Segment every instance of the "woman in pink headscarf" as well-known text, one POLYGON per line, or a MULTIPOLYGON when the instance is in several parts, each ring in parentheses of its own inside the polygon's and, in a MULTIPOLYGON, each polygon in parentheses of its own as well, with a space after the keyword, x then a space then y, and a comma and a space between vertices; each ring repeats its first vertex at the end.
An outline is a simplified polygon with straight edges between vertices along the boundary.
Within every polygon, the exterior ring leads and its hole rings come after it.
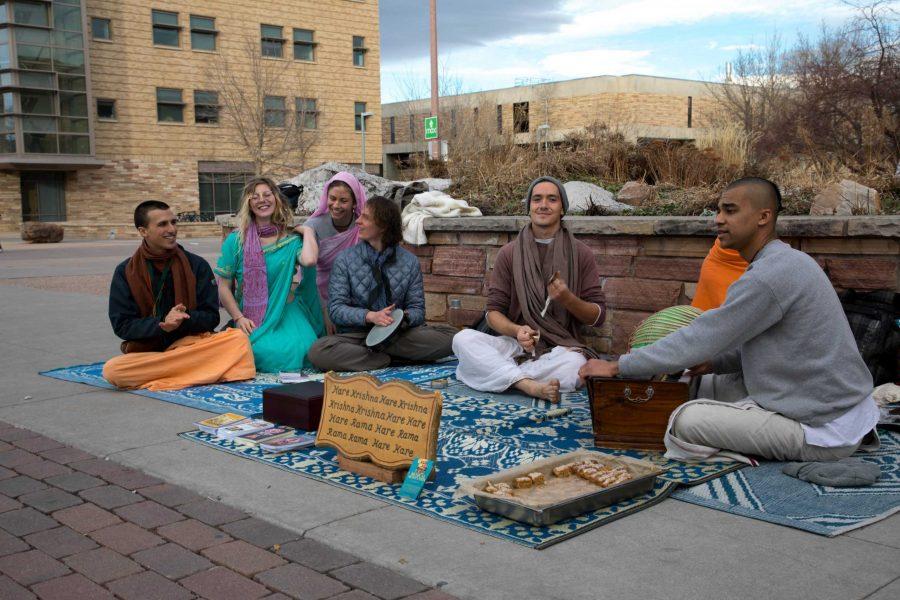
MULTIPOLYGON (((304 225, 314 230, 319 247, 319 255, 317 265, 317 284, 323 308, 327 306, 328 296, 328 284, 333 262, 340 252, 357 244, 359 231, 355 221, 362 212, 366 203, 366 196, 364 188, 355 176, 348 172, 339 172, 325 183, 318 207, 304 225)), ((333 327, 325 314, 326 326, 331 334, 333 327)))

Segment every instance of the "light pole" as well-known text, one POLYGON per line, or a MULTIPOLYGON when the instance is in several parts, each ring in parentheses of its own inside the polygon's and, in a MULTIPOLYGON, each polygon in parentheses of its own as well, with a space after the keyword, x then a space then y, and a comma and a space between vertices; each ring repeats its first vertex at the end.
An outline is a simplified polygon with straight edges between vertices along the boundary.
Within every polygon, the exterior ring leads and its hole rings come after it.
POLYGON ((361 112, 360 115, 361 125, 362 145, 361 169, 365 174, 366 170, 365 162, 366 164, 366 118, 375 114, 371 112, 361 112))

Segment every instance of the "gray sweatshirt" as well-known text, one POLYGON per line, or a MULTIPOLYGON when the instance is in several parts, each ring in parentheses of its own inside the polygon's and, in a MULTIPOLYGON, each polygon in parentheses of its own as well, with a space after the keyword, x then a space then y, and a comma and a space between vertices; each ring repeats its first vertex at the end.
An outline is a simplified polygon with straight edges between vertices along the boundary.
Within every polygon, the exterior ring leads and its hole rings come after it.
POLYGON ((835 419, 862 401, 873 391, 873 380, 861 356, 838 298, 827 276, 812 258, 776 239, 762 248, 742 276, 729 287, 724 304, 719 308, 706 311, 690 324, 649 346, 638 349, 619 359, 620 376, 640 378, 677 371, 711 360, 716 373, 742 372, 749 397, 762 407, 812 427, 818 427, 835 419))

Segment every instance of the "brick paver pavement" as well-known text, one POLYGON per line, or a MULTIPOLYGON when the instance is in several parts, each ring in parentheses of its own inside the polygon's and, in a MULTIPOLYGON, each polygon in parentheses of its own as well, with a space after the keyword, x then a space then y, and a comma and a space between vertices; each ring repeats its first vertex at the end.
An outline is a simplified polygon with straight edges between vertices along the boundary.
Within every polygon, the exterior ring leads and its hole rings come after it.
POLYGON ((118 598, 125 599, 158 598, 189 599, 307 598, 343 600, 400 600, 455 600, 448 594, 323 544, 125 466, 65 446, 45 436, 0 421, 0 598, 118 598))

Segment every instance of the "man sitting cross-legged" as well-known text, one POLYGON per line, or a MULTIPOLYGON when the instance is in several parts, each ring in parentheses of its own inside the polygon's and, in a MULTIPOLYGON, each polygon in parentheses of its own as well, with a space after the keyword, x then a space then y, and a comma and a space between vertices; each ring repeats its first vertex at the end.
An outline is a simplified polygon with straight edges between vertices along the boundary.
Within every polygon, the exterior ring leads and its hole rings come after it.
POLYGON ((498 392, 514 387, 531 396, 557 402, 560 392, 574 391, 578 382, 578 370, 593 353, 582 341, 579 331, 582 325, 600 325, 605 315, 605 302, 593 253, 587 245, 576 240, 561 220, 569 206, 564 186, 554 178, 542 177, 532 182, 525 200, 528 206, 531 222, 522 229, 516 240, 505 245, 500 251, 494 265, 486 309, 486 321, 499 336, 494 336, 471 329, 462 330, 453 339, 453 349, 459 360, 457 379, 479 391, 498 392))
POLYGON ((249 337, 238 328, 212 334, 219 321, 218 294, 211 268, 203 258, 186 251, 177 243, 177 222, 168 205, 158 201, 145 201, 138 205, 134 214, 134 221, 143 241, 132 257, 118 265, 112 279, 109 302, 109 317, 115 333, 124 340, 121 346, 124 355, 110 359, 104 366, 103 376, 119 388, 144 388, 152 390, 172 390, 195 385, 254 378, 256 372, 249 337))
POLYGON ((689 369, 695 374, 712 373, 729 375, 712 377, 712 389, 701 391, 701 399, 683 406, 673 417, 665 442, 671 458, 704 459, 723 449, 778 460, 823 461, 837 460, 852 455, 878 421, 879 411, 872 397, 873 380, 858 350, 840 302, 827 276, 813 258, 777 239, 775 226, 781 199, 777 186, 766 179, 746 178, 731 183, 721 197, 715 222, 722 248, 737 250, 749 264, 744 274, 729 286, 723 306, 705 311, 691 323, 651 345, 636 349, 614 362, 591 360, 581 370, 581 375, 616 376, 642 378, 689 369))

